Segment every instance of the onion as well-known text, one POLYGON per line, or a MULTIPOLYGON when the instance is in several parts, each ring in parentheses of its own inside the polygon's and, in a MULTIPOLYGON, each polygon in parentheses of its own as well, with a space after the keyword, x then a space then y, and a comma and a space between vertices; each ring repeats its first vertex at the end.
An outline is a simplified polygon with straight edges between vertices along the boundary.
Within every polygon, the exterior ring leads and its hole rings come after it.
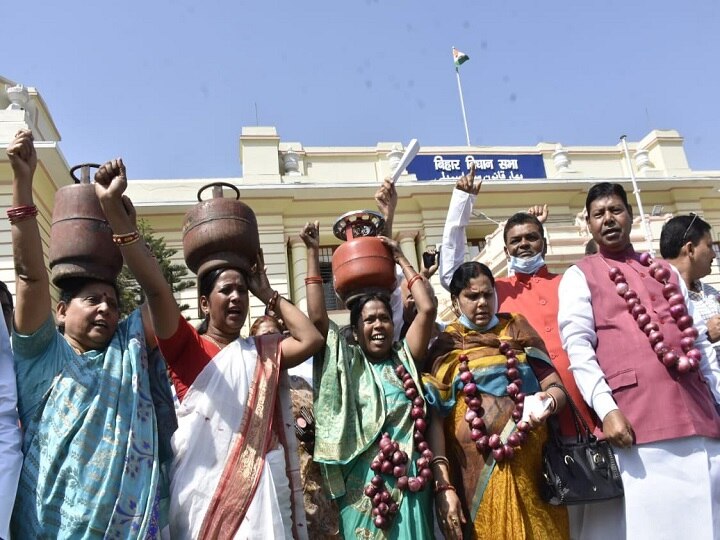
POLYGON ((466 422, 471 423, 478 416, 477 412, 471 409, 468 409, 465 415, 465 420, 466 422))
POLYGON ((646 325, 651 322, 651 318, 650 317, 647 313, 644 313, 640 315, 636 318, 639 327, 642 328, 646 325))
POLYGON ((487 436, 483 436, 475 442, 477 450, 483 453, 487 450, 489 446, 488 443, 488 438, 487 436))
POLYGON ((374 520, 374 524, 377 528, 382 529, 383 529, 387 528, 388 524, 388 520, 383 516, 377 515, 374 520))
POLYGON ((476 441, 477 441, 482 437, 483 433, 478 429, 471 429, 470 432, 470 436, 471 440, 476 441))
POLYGON ((619 275, 613 280, 615 284, 624 283, 626 283, 626 279, 624 275, 619 275))
POLYGON ((519 392, 515 397, 516 401, 520 402, 524 402, 526 395, 525 393, 519 392))
POLYGON ((669 351, 663 356, 662 361, 665 366, 669 368, 674 366, 677 362, 678 361, 678 357, 676 353, 672 351, 669 351))
POLYGON ((621 282, 616 284, 616 291, 618 295, 622 296, 626 295, 625 294, 629 289, 629 287, 627 283, 621 282))
MULTIPOLYGON (((422 442, 417 445, 417 447, 418 451, 423 452, 429 448, 429 446, 427 442, 422 442)), ((407 456, 404 451, 403 454, 404 455, 406 460, 407 460, 407 456)))
POLYGON ((421 470, 419 474, 425 481, 429 481, 433 478, 433 474, 430 468, 426 467, 421 470))
POLYGON ((469 371, 465 371, 460 374, 460 380, 465 384, 469 383, 473 381, 473 376, 471 372, 469 371))
POLYGON ((610 267, 608 273, 609 276, 611 280, 615 281, 615 278, 621 275, 622 275, 622 273, 620 269, 616 267, 610 267))
POLYGON ((685 304, 685 300, 683 295, 679 293, 676 293, 672 295, 667 299, 670 305, 676 305, 685 304))
POLYGON ((418 391, 414 388, 410 388, 405 391, 405 395, 410 399, 413 400, 418 396, 418 391))
POLYGON ((506 444, 501 448, 503 448, 504 456, 507 459, 512 459, 514 456, 514 448, 510 445, 506 444))
POLYGON ((500 462, 504 460, 505 454, 504 449, 503 447, 499 447, 492 450, 492 455, 496 462, 500 462))
POLYGON ((682 331, 693 326, 693 318, 688 315, 684 315, 678 319, 677 318, 676 323, 679 329, 682 331))
POLYGON ((423 418, 425 415, 425 411, 420 407, 413 407, 411 413, 412 418, 414 419, 423 418))
POLYGON ((460 362, 467 362, 468 360, 468 358, 466 354, 461 354, 458 359, 459 359, 460 362))
POLYGON ((426 429, 427 425, 425 419, 421 418, 415 420, 415 429, 421 433, 424 433, 426 429))
POLYGON ((640 256, 639 259, 640 263, 646 266, 650 264, 652 260, 651 254, 647 252, 643 252, 640 256))
POLYGON ((625 293, 624 298, 627 300, 633 299, 637 299, 638 297, 637 292, 631 289, 630 289, 625 293))
POLYGON ((652 331, 648 336, 648 338, 652 346, 654 346, 658 343, 662 341, 663 341, 664 337, 662 333, 658 331, 652 331))
POLYGON ((367 497, 372 498, 376 495, 377 491, 377 489, 374 485, 370 484, 369 485, 365 487, 364 493, 367 497))
POLYGON ((508 358, 515 358, 516 356, 516 355, 515 351, 511 348, 506 351, 508 352, 502 353, 508 358))
POLYGON ((408 380, 412 380, 412 377, 410 373, 405 373, 402 377, 402 381, 405 382, 408 380))
POLYGON ((469 369, 466 363, 463 363, 461 362, 458 367, 458 368, 461 373, 467 371, 469 369))
POLYGON ((516 409, 512 411, 511 415, 514 421, 519 421, 522 417, 522 411, 519 411, 516 409))
POLYGON ((676 367, 677 371, 681 374, 684 374, 689 372, 691 368, 690 362, 686 356, 680 356, 676 367))
POLYGON ((406 471, 405 467, 401 465, 395 465, 392 472, 394 477, 398 478, 404 475, 406 471))
POLYGON ((379 492, 373 497, 372 502, 373 506, 377 507, 382 501, 380 492, 379 492))
POLYGON ((640 304, 638 304, 633 307, 631 311, 632 315, 636 319, 641 315, 647 313, 647 311, 645 307, 640 304))
POLYGON ((654 345, 653 349, 656 355, 661 356, 663 356, 668 350, 667 346, 662 340, 654 345))
POLYGON ((421 452, 422 457, 427 459, 431 461, 434 456, 433 452, 428 448, 421 452))
POLYGON ((698 360, 694 358, 688 357, 688 362, 690 366, 690 370, 697 370, 699 367, 699 360, 698 360))
POLYGON ((652 277, 655 277, 656 272, 662 268, 662 265, 656 261, 649 266, 649 272, 652 277))
POLYGON ((680 341, 680 346, 683 351, 687 353, 688 351, 694 347, 694 343, 695 343, 694 339, 690 337, 683 337, 680 341))
POLYGON ((666 282, 666 281, 670 278, 671 274, 669 269, 665 267, 660 267, 655 273, 654 278, 658 281, 662 283, 666 282))
POLYGON ((694 326, 689 326, 691 327, 686 328, 682 331, 682 335, 685 337, 689 337, 693 339, 693 340, 697 339, 699 334, 697 330, 694 326))
POLYGON ((523 383, 522 380, 523 379, 518 378, 512 381, 518 388, 522 388, 523 383))
POLYGON ((418 492, 421 488, 421 481, 418 477, 413 477, 408 480, 408 487, 411 492, 418 492))
POLYGON ((387 515, 389 508, 387 504, 385 503, 380 503, 377 508, 380 515, 384 516, 387 515))
POLYGON ((488 444, 490 448, 494 449, 498 448, 501 444, 501 440, 499 435, 497 434, 493 434, 489 436, 488 444))
POLYGON ((398 365, 395 370, 396 375, 401 378, 405 375, 406 371, 405 367, 402 365, 398 365))
POLYGON ((392 473, 393 469, 393 465, 392 461, 388 460, 386 460, 382 462, 381 468, 381 472, 384 474, 388 474, 392 473))
POLYGON ((392 457, 392 461, 393 465, 400 465, 404 463, 403 459, 403 455, 401 451, 398 450, 393 453, 392 457))
POLYGON ((482 403, 481 399, 477 397, 474 397, 470 399, 468 403, 468 407, 471 409, 477 410, 481 408, 482 404, 482 403))
POLYGON ((512 381, 513 380, 519 377, 519 372, 517 368, 509 368, 511 369, 507 369, 506 375, 508 379, 512 381))
POLYGON ((519 388, 513 383, 510 384, 506 386, 506 391, 508 395, 512 396, 516 396, 519 392, 519 388))
POLYGON ((507 441, 510 445, 515 447, 520 446, 520 439, 517 432, 512 432, 508 437, 507 441))
POLYGON ((396 483, 396 487, 401 490, 406 490, 408 486, 408 477, 406 476, 402 476, 398 478, 396 483))
POLYGON ((651 322, 643 328, 643 332, 647 335, 649 336, 653 331, 659 331, 660 329, 658 324, 654 322, 651 322))
POLYGON ((413 438, 415 442, 416 444, 425 440, 424 435, 423 433, 419 431, 415 431, 413 438))
POLYGON ((463 392, 467 395, 470 396, 474 395, 477 391, 477 386, 475 383, 471 382, 472 383, 465 384, 463 388, 463 392))
POLYGON ((506 359, 506 367, 509 368, 515 368, 517 365, 517 360, 515 357, 511 357, 506 359))
POLYGON ((686 355, 691 362, 693 360, 699 364, 700 360, 702 359, 702 355, 701 351, 696 348, 693 348, 688 351, 687 351, 686 355))
POLYGON ((530 426, 528 422, 522 421, 517 424, 517 429, 524 434, 526 432, 530 430, 530 426))
POLYGON ((392 443, 393 451, 399 451, 400 447, 398 442, 397 441, 393 441, 392 443))
POLYGON ((394 502, 389 505, 389 513, 392 515, 396 514, 398 512, 399 508, 398 504, 394 502))
POLYGON ((428 467, 429 465, 429 460, 423 457, 421 457, 416 460, 416 464, 418 469, 422 469, 428 467))
POLYGON ((379 511, 377 507, 373 507, 371 513, 373 517, 373 518, 379 516, 379 511))
POLYGON ((630 311, 632 312, 632 309, 636 306, 640 305, 640 300, 637 298, 631 298, 626 300, 626 304, 627 304, 630 311))
POLYGON ((482 430, 485 424, 484 420, 480 417, 476 417, 471 423, 471 428, 475 429, 482 430))
POLYGON ((403 382, 403 386, 405 390, 407 390, 411 388, 415 388, 415 384, 412 378, 408 378, 403 382))
POLYGON ((508 351, 512 349, 509 343, 505 341, 502 341, 499 345, 499 351, 503 354, 507 354, 508 351))
POLYGON ((663 296, 667 299, 668 299, 679 291, 679 289, 677 285, 671 282, 667 282, 663 287, 663 296))

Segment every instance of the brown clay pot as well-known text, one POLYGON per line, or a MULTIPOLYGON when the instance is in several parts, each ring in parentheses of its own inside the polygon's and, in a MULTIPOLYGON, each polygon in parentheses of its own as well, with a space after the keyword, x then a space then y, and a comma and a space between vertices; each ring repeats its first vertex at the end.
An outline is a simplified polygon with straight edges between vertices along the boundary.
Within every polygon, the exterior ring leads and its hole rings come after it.
POLYGON ((375 236, 382 227, 382 218, 373 212, 364 211, 347 213, 337 221, 333 231, 338 238, 349 238, 346 242, 338 247, 333 254, 332 265, 335 289, 339 296, 346 304, 361 295, 376 292, 391 294, 395 286, 395 261, 389 248, 383 244, 381 240, 375 236), (368 236, 357 236, 362 233, 368 236))
POLYGON ((112 230, 107 222, 95 192, 94 184, 89 183, 89 169, 98 165, 84 164, 71 168, 71 174, 78 183, 60 188, 55 194, 50 237, 49 263, 52 282, 59 287, 64 280, 74 278, 88 278, 114 283, 122 267, 123 259, 120 250, 112 241, 112 230), (72 175, 77 169, 83 169, 83 176, 81 180, 72 175))
POLYGON ((183 249, 185 261, 189 269, 200 277, 216 268, 231 267, 247 272, 256 261, 260 245, 257 222, 254 212, 249 206, 239 200, 239 190, 233 185, 225 183, 214 183, 205 186, 198 191, 198 202, 185 216, 183 227, 183 249), (224 198, 222 194, 222 187, 228 187, 236 191, 236 199, 224 198), (200 196, 209 187, 213 187, 213 198, 203 201, 200 196))

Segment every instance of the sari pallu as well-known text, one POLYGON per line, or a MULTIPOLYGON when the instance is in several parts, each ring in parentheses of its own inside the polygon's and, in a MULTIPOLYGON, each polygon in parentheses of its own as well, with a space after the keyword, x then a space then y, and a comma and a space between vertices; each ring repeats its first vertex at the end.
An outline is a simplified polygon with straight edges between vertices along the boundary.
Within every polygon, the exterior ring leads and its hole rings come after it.
POLYGON ((285 435, 277 394, 280 371, 277 343, 280 336, 269 336, 259 339, 238 339, 226 347, 209 362, 189 389, 178 411, 179 426, 173 438, 175 457, 172 474, 170 518, 170 537, 174 540, 186 538, 307 538, 301 501, 291 493, 288 475, 297 480, 297 460, 292 459, 294 451, 285 435))
POLYGON ((542 445, 547 435, 545 426, 532 431, 524 444, 516 450, 513 459, 495 463, 491 453, 481 454, 470 437, 470 430, 465 418, 467 410, 462 391, 463 385, 459 378, 459 357, 465 353, 482 397, 483 417, 489 434, 499 433, 504 443, 516 427, 511 415, 515 404, 506 392, 506 358, 498 349, 501 341, 508 341, 515 351, 524 393, 531 394, 540 391, 540 384, 527 358, 550 363, 543 342, 521 315, 498 314, 499 323, 491 329, 481 333, 469 330, 456 321, 447 327, 430 351, 433 362, 432 375, 423 377, 429 402, 445 417, 444 428, 447 456, 450 462, 451 478, 458 491, 468 522, 467 535, 471 538, 568 538, 568 526, 566 509, 548 506, 539 496, 542 445))

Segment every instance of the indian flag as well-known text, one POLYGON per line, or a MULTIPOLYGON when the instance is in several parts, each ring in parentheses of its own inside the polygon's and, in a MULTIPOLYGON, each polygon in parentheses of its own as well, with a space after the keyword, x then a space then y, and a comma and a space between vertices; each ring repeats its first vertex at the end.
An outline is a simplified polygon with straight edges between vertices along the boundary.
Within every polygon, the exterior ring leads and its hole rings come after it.
POLYGON ((465 62, 469 60, 469 56, 453 47, 452 50, 454 63, 457 69, 457 67, 458 67, 465 62))

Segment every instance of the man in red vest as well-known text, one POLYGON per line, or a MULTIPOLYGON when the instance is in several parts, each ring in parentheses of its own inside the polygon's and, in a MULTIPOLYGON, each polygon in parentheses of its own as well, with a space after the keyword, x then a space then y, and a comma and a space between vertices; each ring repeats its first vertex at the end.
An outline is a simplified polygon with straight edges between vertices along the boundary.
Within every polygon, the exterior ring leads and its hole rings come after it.
POLYGON ((587 225, 600 251, 587 256, 565 272, 559 287, 559 324, 563 345, 568 354, 573 375, 584 398, 602 422, 602 432, 613 445, 625 488, 625 498, 586 506, 581 538, 720 538, 720 417, 716 406, 720 398, 720 368, 702 322, 693 320, 686 288, 666 262, 655 262, 646 254, 636 254, 631 243, 632 211, 622 185, 606 183, 595 184, 586 195, 587 225))

